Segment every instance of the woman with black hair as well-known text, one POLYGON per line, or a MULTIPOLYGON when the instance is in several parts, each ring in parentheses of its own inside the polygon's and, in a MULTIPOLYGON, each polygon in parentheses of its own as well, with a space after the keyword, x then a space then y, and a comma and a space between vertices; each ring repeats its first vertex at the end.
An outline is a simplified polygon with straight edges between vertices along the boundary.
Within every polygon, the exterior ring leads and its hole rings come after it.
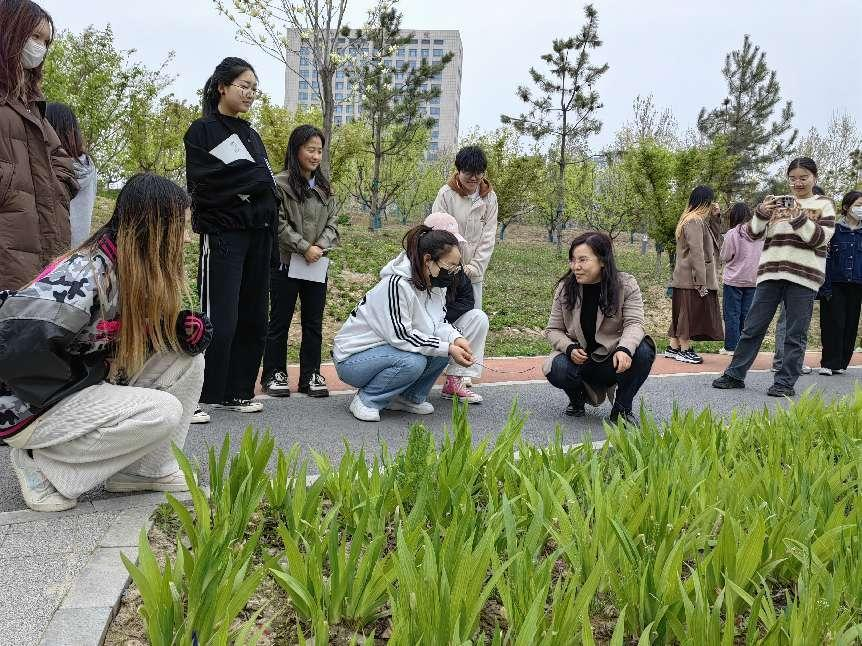
POLYGON ((43 63, 54 37, 54 26, 50 15, 39 5, 29 0, 0 0, 0 289, 17 289, 28 283, 55 257, 70 249, 69 203, 79 189, 73 173, 73 163, 45 116, 46 106, 42 90, 43 63))
POLYGON ((835 228, 835 214, 831 199, 812 193, 817 179, 817 166, 811 158, 803 157, 792 160, 786 173, 793 195, 768 197, 756 208, 754 217, 748 224, 748 232, 753 239, 764 239, 764 245, 758 269, 757 289, 740 338, 730 364, 722 376, 712 382, 713 387, 721 389, 745 388, 744 380, 760 349, 767 330, 779 306, 783 304, 787 311, 787 330, 784 345, 784 360, 767 395, 776 397, 795 396, 794 386, 802 370, 806 341, 816 295, 825 278, 827 248, 835 228))
MULTIPOLYGON (((259 94, 257 76, 251 65, 242 59, 231 57, 223 60, 205 84, 203 92, 203 116, 192 123, 185 135, 187 185, 193 201, 192 214, 193 230, 201 235, 198 287, 202 308, 213 324, 215 337, 206 354, 206 373, 200 401, 214 407, 242 412, 260 412, 263 404, 251 400, 266 340, 271 249, 277 217, 277 193, 263 143, 257 132, 239 115, 248 111, 259 94)), ((204 411, 197 411, 193 422, 206 422, 210 418, 204 411)))
POLYGON ((48 103, 45 116, 56 132, 64 149, 73 159, 75 177, 80 189, 76 196, 70 202, 69 209, 72 247, 76 247, 89 237, 97 190, 98 175, 93 161, 87 152, 87 148, 76 117, 72 109, 67 105, 60 103, 48 103))
POLYGON ((763 246, 763 240, 753 240, 747 231, 747 223, 752 219, 752 212, 748 205, 742 202, 736 202, 729 210, 730 228, 724 236, 720 252, 720 260, 724 263, 723 276, 723 314, 725 330, 725 340, 721 354, 732 354, 736 347, 755 293, 758 265, 763 246))
POLYGON ((543 366, 546 377, 552 385, 565 391, 570 402, 564 413, 570 416, 584 416, 586 400, 597 407, 607 398, 613 402, 609 420, 615 424, 618 420, 637 426, 638 422, 633 412, 634 398, 648 376, 655 358, 655 343, 644 333, 644 309, 642 295, 635 278, 629 274, 617 271, 610 237, 600 232, 587 232, 572 240, 569 252, 569 270, 558 282, 545 335, 555 351, 543 366))
POLYGON ((837 222, 834 234, 830 242, 825 282, 820 293, 820 318, 822 349, 821 367, 818 374, 829 375, 844 373, 850 362, 855 346, 862 303, 862 191, 851 191, 844 196, 841 206, 841 219, 837 222))
POLYGON ((707 186, 698 186, 691 192, 687 207, 676 226, 676 261, 671 282, 672 292, 672 318, 668 333, 669 345, 663 356, 685 363, 699 364, 704 361, 690 346, 690 341, 722 340, 724 336, 717 293, 718 285, 716 261, 719 246, 709 223, 718 211, 713 190, 707 186))
POLYGON ((359 389, 350 406, 351 413, 360 421, 379 421, 381 409, 404 411, 420 415, 433 414, 434 406, 426 400, 432 387, 449 362, 449 356, 462 367, 474 364, 473 350, 463 334, 445 320, 447 290, 455 287, 455 280, 461 269, 461 254, 457 239, 452 233, 420 224, 409 230, 403 240, 404 254, 381 271, 381 281, 366 294, 335 337, 333 344, 333 357, 336 370, 341 380, 359 389))
POLYGON ((291 263, 311 265, 319 263, 338 242, 339 234, 336 227, 337 207, 327 178, 320 167, 325 142, 323 133, 313 125, 300 125, 290 134, 283 171, 276 176, 281 205, 278 229, 278 252, 273 259, 270 283, 270 314, 266 347, 263 359, 263 388, 270 396, 284 397, 290 395, 286 366, 287 343, 289 331, 297 300, 301 301, 301 333, 299 391, 311 397, 326 397, 329 393, 326 382, 320 373, 323 316, 326 300, 326 272, 320 281, 291 276, 291 263))

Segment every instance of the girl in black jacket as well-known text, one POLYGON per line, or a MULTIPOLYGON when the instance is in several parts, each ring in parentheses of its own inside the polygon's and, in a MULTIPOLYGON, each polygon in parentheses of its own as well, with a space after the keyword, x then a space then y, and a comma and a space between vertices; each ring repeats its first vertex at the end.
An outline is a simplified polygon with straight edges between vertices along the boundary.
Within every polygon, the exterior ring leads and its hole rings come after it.
MULTIPOLYGON (((185 136, 187 183, 193 202, 192 227, 201 237, 198 288, 202 308, 212 322, 215 332, 213 342, 206 355, 205 379, 200 401, 215 407, 243 412, 260 412, 263 404, 251 400, 266 340, 270 257, 277 214, 277 196, 264 145, 257 132, 239 115, 248 111, 259 94, 257 76, 250 64, 240 58, 223 59, 205 85, 203 92, 203 116, 191 124, 185 136)), ((209 422, 209 416, 199 409, 194 422, 209 422)))

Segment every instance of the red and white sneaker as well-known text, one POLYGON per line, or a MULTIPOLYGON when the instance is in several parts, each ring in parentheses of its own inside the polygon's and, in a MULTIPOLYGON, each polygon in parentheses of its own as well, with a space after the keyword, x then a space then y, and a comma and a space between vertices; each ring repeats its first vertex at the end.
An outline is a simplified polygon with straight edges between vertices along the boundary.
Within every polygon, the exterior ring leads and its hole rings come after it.
POLYGON ((457 398, 463 401, 473 404, 481 403, 483 400, 482 396, 470 389, 464 382, 464 378, 450 375, 446 379, 445 383, 442 390, 442 398, 451 400, 457 398))

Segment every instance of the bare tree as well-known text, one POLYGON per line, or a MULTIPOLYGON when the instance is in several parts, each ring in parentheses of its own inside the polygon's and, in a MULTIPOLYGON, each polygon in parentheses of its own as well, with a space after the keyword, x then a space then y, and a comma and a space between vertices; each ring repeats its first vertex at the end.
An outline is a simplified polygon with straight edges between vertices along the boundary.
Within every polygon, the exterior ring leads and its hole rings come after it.
POLYGON ((646 139, 651 139, 661 146, 673 149, 679 145, 678 124, 673 113, 668 107, 661 111, 655 106, 654 98, 651 94, 645 97, 638 95, 633 102, 633 114, 631 119, 624 124, 616 134, 615 139, 617 152, 623 152, 636 145, 646 139))
POLYGON ((853 117, 848 113, 834 112, 823 134, 813 126, 799 144, 798 153, 813 158, 818 166, 818 183, 830 197, 834 197, 852 188, 857 182, 857 170, 854 165, 853 153, 862 147, 862 138, 853 117))
POLYGON ((334 109, 333 80, 338 68, 347 60, 338 51, 338 38, 347 28, 345 21, 347 0, 300 0, 296 2, 289 0, 212 0, 220 13, 225 16, 236 26, 239 40, 258 47, 262 52, 283 63, 317 93, 323 112, 323 132, 326 140, 322 165, 325 172, 329 173, 334 109), (291 54, 309 60, 318 74, 317 82, 303 75, 300 69, 291 64, 291 54), (299 38, 291 38, 290 30, 295 30, 299 38))

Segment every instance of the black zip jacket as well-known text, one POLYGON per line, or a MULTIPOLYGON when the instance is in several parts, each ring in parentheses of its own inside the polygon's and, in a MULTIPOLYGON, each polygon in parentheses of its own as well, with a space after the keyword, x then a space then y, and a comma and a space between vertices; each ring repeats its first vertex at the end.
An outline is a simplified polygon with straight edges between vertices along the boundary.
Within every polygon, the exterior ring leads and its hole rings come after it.
POLYGON ((468 311, 474 309, 475 300, 471 281, 462 270, 457 275, 456 280, 455 295, 454 299, 451 303, 447 302, 446 308, 446 321, 452 324, 468 311))
POLYGON ((263 143, 258 134, 245 120, 217 114, 200 117, 191 124, 185 135, 187 189, 192 197, 192 224, 195 232, 205 234, 236 230, 269 228, 274 230, 277 216, 278 204, 274 181, 263 143), (227 164, 209 152, 236 134, 255 161, 239 159, 227 164))

